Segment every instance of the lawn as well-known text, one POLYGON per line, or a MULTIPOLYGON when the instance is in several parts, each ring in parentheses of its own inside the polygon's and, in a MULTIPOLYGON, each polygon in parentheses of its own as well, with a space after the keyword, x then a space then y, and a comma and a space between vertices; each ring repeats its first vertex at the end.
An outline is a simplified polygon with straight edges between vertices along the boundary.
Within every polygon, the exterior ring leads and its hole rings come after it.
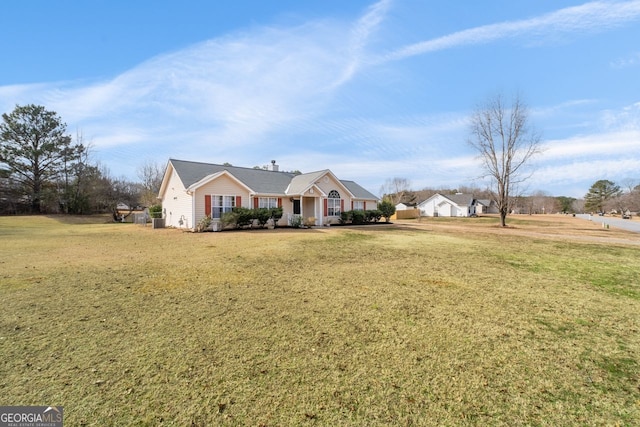
POLYGON ((391 226, 263 230, 214 233, 194 233, 66 217, 0 217, 0 405, 62 405, 68 426, 174 426, 245 425, 260 426, 343 425, 492 425, 587 426, 640 424, 640 248, 638 237, 614 230, 606 231, 587 221, 546 219, 509 220, 510 229, 498 229, 492 219, 408 222, 391 226))

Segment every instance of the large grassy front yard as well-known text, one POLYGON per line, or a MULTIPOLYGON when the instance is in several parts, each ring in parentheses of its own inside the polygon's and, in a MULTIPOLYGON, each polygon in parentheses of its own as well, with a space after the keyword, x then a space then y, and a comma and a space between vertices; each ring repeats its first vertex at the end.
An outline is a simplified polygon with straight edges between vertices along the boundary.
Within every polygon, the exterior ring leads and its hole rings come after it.
POLYGON ((223 425, 385 425, 640 425, 640 248, 636 237, 615 231, 607 232, 588 222, 558 221, 550 215, 539 220, 512 220, 513 230, 496 230, 494 219, 436 220, 402 225, 310 230, 268 230, 194 234, 126 224, 105 224, 60 217, 0 217, 0 401, 2 405, 64 405, 66 425, 165 425, 188 426, 223 425))

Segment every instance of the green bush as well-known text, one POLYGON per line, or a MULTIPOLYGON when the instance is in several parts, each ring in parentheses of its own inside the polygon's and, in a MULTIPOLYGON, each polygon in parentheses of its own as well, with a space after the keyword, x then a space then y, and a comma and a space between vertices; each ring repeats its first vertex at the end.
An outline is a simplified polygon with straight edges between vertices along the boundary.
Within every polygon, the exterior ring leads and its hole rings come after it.
POLYGON ((264 228, 266 224, 272 217, 272 213, 270 209, 266 208, 258 208, 252 210, 252 217, 258 221, 259 225, 263 228, 264 228))
POLYGON ((283 217, 283 208, 260 208, 252 209, 241 207, 236 207, 230 212, 226 213, 221 216, 221 220, 224 228, 230 227, 237 228, 242 228, 253 224, 255 219, 263 229, 267 223, 272 218, 274 222, 274 226, 277 221, 283 217))
POLYGON ((149 214, 151 218, 162 218, 162 207, 159 203, 158 205, 154 205, 148 208, 149 210, 149 214))
POLYGON ((383 201, 378 204, 378 210, 380 210, 383 217, 385 217, 385 221, 388 222, 390 221, 390 217, 395 213, 396 209, 394 205, 391 202, 387 201, 383 201))
POLYGON ((282 207, 278 207, 276 208, 272 208, 270 211, 270 217, 273 219, 275 228, 277 226, 277 222, 281 219, 284 213, 283 209, 282 207))
POLYGON ((238 216, 236 212, 230 211, 232 212, 223 213, 221 216, 221 221, 223 228, 226 228, 231 226, 236 229, 237 225, 238 216))
POLYGON ((363 224, 365 221, 365 212, 361 210, 352 210, 354 211, 350 211, 351 219, 352 223, 355 224, 363 224))
POLYGON ((378 222, 381 218, 383 216, 381 211, 377 209, 373 210, 369 210, 365 211, 365 217, 367 222, 378 222))
POLYGON ((373 222, 378 222, 383 215, 381 211, 376 209, 377 210, 365 210, 367 211, 357 210, 345 211, 341 213, 339 220, 340 224, 361 224, 373 222))
POLYGON ((339 220, 340 224, 346 224, 350 222, 351 220, 351 211, 344 211, 340 213, 340 218, 339 220))
POLYGON ((255 218, 253 210, 247 208, 241 207, 233 208, 233 212, 237 215, 236 222, 236 227, 241 228, 252 224, 252 223, 255 218))

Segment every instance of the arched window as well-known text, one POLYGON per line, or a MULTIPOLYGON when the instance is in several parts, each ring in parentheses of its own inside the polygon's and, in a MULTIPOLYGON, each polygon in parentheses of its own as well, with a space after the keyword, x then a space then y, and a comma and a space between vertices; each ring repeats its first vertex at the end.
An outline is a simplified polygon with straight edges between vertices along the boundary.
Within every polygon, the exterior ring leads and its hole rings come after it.
POLYGON ((335 190, 331 190, 328 195, 327 206, 327 216, 340 216, 341 212, 341 201, 339 192, 335 190))

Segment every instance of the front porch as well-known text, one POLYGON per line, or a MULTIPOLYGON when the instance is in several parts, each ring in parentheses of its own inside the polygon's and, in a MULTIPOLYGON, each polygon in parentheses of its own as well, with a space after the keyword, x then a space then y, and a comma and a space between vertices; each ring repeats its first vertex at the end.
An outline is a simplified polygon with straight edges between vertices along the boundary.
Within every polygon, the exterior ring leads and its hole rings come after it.
POLYGON ((302 196, 298 197, 290 198, 293 206, 293 213, 288 214, 287 223, 291 226, 293 222, 297 221, 300 217, 302 220, 302 224, 308 226, 319 226, 324 224, 323 205, 321 196, 302 196))

